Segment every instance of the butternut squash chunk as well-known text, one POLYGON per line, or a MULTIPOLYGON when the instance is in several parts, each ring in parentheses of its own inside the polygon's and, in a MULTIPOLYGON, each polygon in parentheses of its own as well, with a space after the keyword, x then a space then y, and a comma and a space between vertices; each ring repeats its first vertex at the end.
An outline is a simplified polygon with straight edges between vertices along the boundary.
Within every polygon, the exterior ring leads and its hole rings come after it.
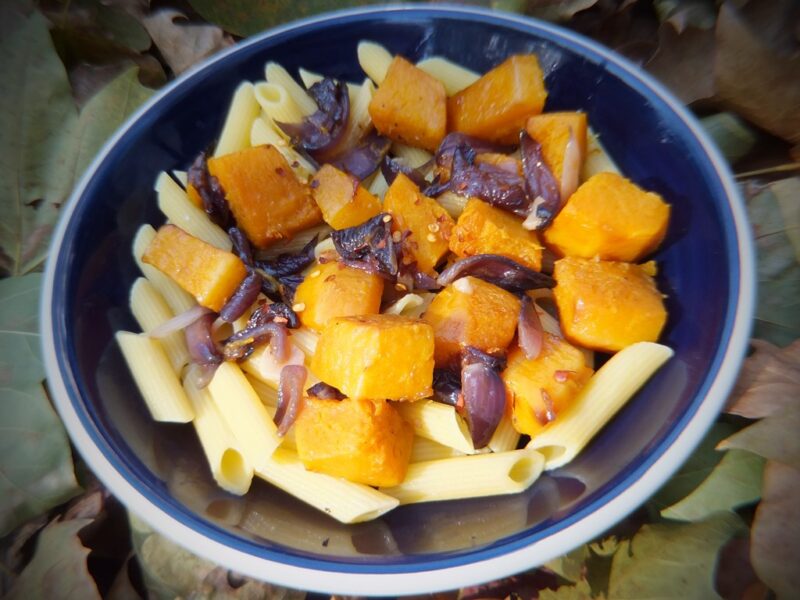
POLYGON ((547 95, 543 75, 536 54, 512 56, 468 87, 449 99, 447 104, 448 130, 461 132, 487 140, 507 144, 513 144, 519 142, 519 132, 524 128, 528 118, 542 112, 547 95))
POLYGON ((575 344, 600 351, 615 352, 636 342, 645 341, 656 342, 666 322, 667 314, 662 297, 653 281, 654 263, 640 265, 568 257, 555 262, 554 275, 557 283, 554 294, 560 317, 561 327, 566 337, 575 344))
POLYGON ((543 157, 545 162, 560 183, 562 178, 564 158, 571 132, 578 146, 580 158, 578 170, 584 161, 587 151, 587 121, 586 114, 581 112, 552 112, 533 116, 527 121, 526 128, 528 134, 534 139, 541 144, 543 157))
POLYGON ((294 300, 295 306, 300 305, 298 316, 304 325, 320 332, 329 321, 336 317, 379 313, 383 287, 383 279, 378 275, 347 266, 337 261, 333 261, 313 267, 297 289, 294 300))
POLYGON ((284 157, 273 145, 263 145, 208 159, 208 171, 219 180, 236 221, 252 243, 262 249, 279 240, 289 238, 295 233, 317 224, 321 221, 321 214, 311 195, 308 185, 298 180, 284 157))
POLYGON ((324 221, 336 230, 358 225, 381 212, 381 205, 379 200, 360 185, 358 179, 326 163, 317 173, 311 183, 313 197, 321 211, 324 221))
POLYGON ((246 276, 247 272, 244 263, 234 254, 221 250, 187 233, 175 225, 168 224, 160 228, 142 256, 142 261, 155 267, 176 281, 181 287, 194 296, 199 304, 212 310, 218 312, 246 276))
POLYGON ((544 234, 544 241, 562 255, 588 258, 597 257, 603 260, 634 262, 655 250, 664 238, 669 220, 670 208, 657 193, 647 192, 617 173, 603 172, 593 176, 578 188, 544 234))
POLYGON ((337 388, 348 397, 362 399, 416 400, 429 396, 432 392, 434 336, 431 326, 413 318, 382 314, 333 318, 321 333, 310 367, 312 372, 321 380, 337 388))
POLYGON ((448 242, 454 222, 446 210, 433 199, 423 195, 412 181, 401 172, 395 179, 385 194, 384 207, 393 217, 392 232, 411 233, 402 239, 404 260, 416 261, 418 269, 423 272, 432 273, 435 266, 448 253, 448 242))
POLYGON ((512 423, 518 432, 532 436, 539 432, 569 406, 573 399, 592 375, 594 371, 585 365, 583 353, 560 337, 544 333, 542 347, 539 355, 534 359, 528 359, 519 347, 515 347, 508 355, 507 365, 501 376, 513 401, 512 423))
POLYGON ((435 362, 438 367, 457 366, 460 359, 461 350, 468 345, 489 353, 504 351, 511 342, 515 334, 519 315, 520 303, 516 296, 494 285, 477 278, 469 276, 460 279, 449 285, 436 295, 423 317, 433 328, 435 339, 435 362))
POLYGON ((337 400, 309 399, 294 424, 298 456, 307 469, 371 486, 397 485, 404 480, 410 458, 414 435, 412 426, 404 421, 396 407, 384 400, 349 399, 337 400))
POLYGON ((400 56, 396 56, 391 63, 384 79, 376 91, 369 105, 368 110, 376 129, 382 134, 395 141, 416 147, 420 147, 434 152, 446 133, 447 119, 447 99, 444 85, 438 80, 415 66, 400 56))
POLYGON ((494 207, 476 198, 472 198, 467 203, 450 236, 449 247, 452 252, 461 257, 471 256, 477 254, 496 254, 508 257, 539 272, 541 265, 542 247, 536 233, 522 227, 522 221, 506 211, 494 207))
POLYGON ((203 201, 199 193, 195 187, 191 184, 187 184, 186 189, 187 196, 192 203, 199 208, 204 209, 203 201))

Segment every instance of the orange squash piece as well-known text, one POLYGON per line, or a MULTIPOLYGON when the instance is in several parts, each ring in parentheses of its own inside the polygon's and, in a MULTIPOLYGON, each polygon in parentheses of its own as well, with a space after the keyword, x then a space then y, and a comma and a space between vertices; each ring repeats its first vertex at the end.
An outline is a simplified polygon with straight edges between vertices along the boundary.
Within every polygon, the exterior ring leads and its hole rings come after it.
POLYGON ((276 241, 289 238, 295 233, 317 224, 321 221, 321 214, 311 195, 308 185, 298 180, 284 157, 273 145, 263 145, 208 159, 208 171, 219 180, 236 221, 252 243, 262 249, 276 241))
POLYGON ((558 181, 561 181, 565 153, 571 134, 573 135, 578 147, 580 157, 579 170, 585 159, 587 150, 587 118, 585 113, 579 112, 552 112, 533 116, 527 122, 526 127, 527 133, 541 145, 544 160, 558 181))
POLYGON ((195 297, 200 305, 218 312, 246 276, 247 272, 244 263, 235 255, 217 248, 187 233, 175 225, 168 224, 160 228, 142 256, 143 262, 152 265, 172 278, 184 289, 195 297))
POLYGON ((461 132, 487 140, 507 144, 513 144, 519 142, 519 132, 524 128, 528 118, 542 112, 547 95, 544 83, 544 76, 535 54, 512 56, 465 89, 448 99, 448 130, 461 132))
POLYGON ((583 353, 560 337, 544 333, 542 347, 539 355, 534 359, 528 359, 520 348, 516 347, 508 354, 506 367, 501 376, 513 400, 512 422, 516 430, 521 433, 533 436, 539 432, 560 413, 566 409, 591 376, 594 370, 586 366, 583 353))
POLYGON ((541 267, 542 247, 536 233, 522 227, 522 221, 506 211, 494 207, 476 198, 472 198, 467 203, 451 233, 449 247, 452 252, 461 257, 471 256, 477 254, 496 254, 508 257, 538 272, 541 267))
POLYGON ((411 233, 402 239, 404 260, 416 261, 419 271, 431 273, 436 265, 448 251, 448 242, 454 222, 452 218, 442 206, 433 199, 423 195, 417 186, 408 177, 401 173, 395 179, 385 194, 384 209, 393 216, 392 230, 404 234, 411 233))
POLYGON ((358 225, 381 212, 381 206, 380 201, 363 187, 356 178, 330 165, 326 164, 321 167, 310 184, 314 199, 321 211, 324 221, 336 230, 358 225))
POLYGON ((371 486, 388 486, 400 484, 405 477, 411 454, 414 435, 412 426, 405 422, 396 407, 384 400, 351 399, 327 400, 308 398, 294 425, 298 456, 307 469, 371 486))
POLYGON ((329 321, 336 317, 379 313, 384 280, 378 275, 347 266, 337 261, 332 261, 312 268, 297 289, 294 300, 295 306, 301 305, 298 315, 304 325, 320 332, 329 321))
POLYGON ((554 294, 560 317, 560 323, 565 336, 572 342, 584 347, 607 352, 615 352, 636 342, 645 341, 656 342, 666 322, 667 314, 662 297, 653 280, 654 263, 640 265, 568 257, 555 262, 554 277, 557 283, 554 294))
POLYGON ((516 332, 520 303, 516 296, 494 285, 470 276, 459 279, 446 287, 436 295, 423 317, 433 328, 435 339, 435 362, 438 367, 458 366, 462 349, 469 345, 489 353, 504 351, 511 342, 516 332))
POLYGON ((199 208, 203 209, 203 201, 199 193, 195 187, 191 184, 187 184, 186 189, 187 196, 192 203, 199 208))
POLYGON ((357 398, 403 400, 416 400, 430 396, 434 363, 434 335, 431 326, 417 319, 392 315, 379 314, 336 318, 330 321, 321 334, 310 367, 312 372, 321 380, 337 388, 348 397, 357 398))
POLYGON ((368 110, 376 129, 382 134, 395 141, 434 152, 446 133, 447 119, 447 99, 444 86, 440 81, 415 66, 400 56, 396 56, 391 63, 384 79, 376 91, 369 105, 368 110))
POLYGON ((593 176, 580 186, 570 198, 544 234, 544 241, 562 255, 588 258, 597 257, 603 260, 634 262, 655 250, 664 238, 669 221, 670 207, 658 194, 646 191, 616 173, 602 172, 593 176))

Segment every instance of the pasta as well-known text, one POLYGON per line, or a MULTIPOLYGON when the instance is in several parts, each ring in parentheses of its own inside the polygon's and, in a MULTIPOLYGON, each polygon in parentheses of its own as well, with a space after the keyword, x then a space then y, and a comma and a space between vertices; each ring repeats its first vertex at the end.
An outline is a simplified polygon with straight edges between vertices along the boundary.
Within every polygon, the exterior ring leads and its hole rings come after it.
POLYGON ((364 71, 370 79, 378 85, 382 83, 392 59, 391 54, 382 46, 376 43, 363 41, 359 43, 357 49, 358 61, 364 71))
POLYGON ((252 123, 260 113, 260 106, 256 99, 253 84, 249 82, 244 82, 236 89, 218 142, 214 152, 214 156, 219 156, 240 150, 250 146, 250 131, 252 123))
MULTIPOLYGON (((145 278, 138 278, 132 286, 130 296, 130 305, 131 311, 144 332, 148 333, 174 316, 163 298, 152 283, 145 278)), ((178 375, 189 361, 189 353, 181 332, 173 332, 159 340, 174 370, 178 375)))
POLYGON ((302 179, 307 179, 314 171, 313 166, 301 155, 292 148, 277 131, 275 127, 262 118, 256 118, 252 124, 250 132, 250 141, 252 146, 257 146, 266 144, 270 144, 276 147, 282 154, 296 174, 302 179))
POLYGON ((152 266, 142 262, 142 257, 146 248, 152 241, 155 236, 155 230, 149 225, 142 225, 138 231, 133 241, 133 254, 138 266, 147 279, 151 282, 164 299, 174 314, 180 314, 190 309, 195 303, 193 298, 169 277, 152 266))
POLYGON ((283 88, 300 111, 302 117, 313 114, 317 109, 317 107, 313 100, 308 94, 281 65, 273 62, 268 62, 265 68, 265 74, 267 82, 274 84, 283 88))
POLYGON ((399 409, 404 419, 412 425, 417 435, 447 446, 466 454, 474 453, 475 451, 467 425, 451 406, 427 400, 403 403, 399 405, 399 409))
POLYGON ((436 78, 443 83, 448 96, 451 96, 459 92, 478 80, 479 76, 478 74, 446 59, 441 57, 431 57, 422 60, 417 63, 417 67, 436 78))
MULTIPOLYGON (((266 116, 273 122, 293 123, 301 121, 304 115, 303 111, 297 104, 295 100, 283 86, 276 83, 266 82, 262 82, 255 85, 255 98, 266 116)), ((285 137, 285 133, 280 135, 285 137)))

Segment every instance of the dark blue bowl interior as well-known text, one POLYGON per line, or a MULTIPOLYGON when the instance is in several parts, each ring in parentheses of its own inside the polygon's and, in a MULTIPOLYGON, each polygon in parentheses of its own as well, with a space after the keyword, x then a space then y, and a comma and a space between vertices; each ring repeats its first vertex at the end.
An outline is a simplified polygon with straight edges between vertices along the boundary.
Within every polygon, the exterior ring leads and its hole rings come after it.
POLYGON ((324 569, 390 572, 457 564, 491 556, 534 542, 589 514, 636 480, 666 449, 695 413, 717 371, 730 331, 738 286, 737 243, 719 176, 685 122, 676 116, 664 101, 623 68, 589 49, 565 42, 552 29, 491 17, 424 9, 414 11, 388 11, 336 18, 291 29, 239 49, 181 82, 136 121, 102 159, 77 203, 56 262, 53 313, 56 349, 74 403, 97 448, 150 500, 179 520, 221 542, 259 556, 324 569), (580 109, 588 113, 590 123, 625 174, 639 184, 663 195, 674 207, 667 240, 657 254, 660 287, 668 296, 669 321, 663 339, 677 354, 570 466, 541 478, 528 492, 515 496, 403 507, 373 523, 343 526, 259 481, 245 498, 232 497, 215 488, 191 426, 156 425, 150 419, 112 338, 116 329, 138 330, 128 308, 128 291, 138 272, 131 256, 131 239, 141 223, 162 224, 152 184, 160 170, 182 169, 218 135, 233 90, 243 80, 262 80, 265 61, 276 60, 293 72, 299 67, 355 81, 363 79, 356 58, 357 42, 372 39, 413 60, 440 54, 483 73, 513 53, 536 51, 545 70, 548 90, 547 110, 580 109))

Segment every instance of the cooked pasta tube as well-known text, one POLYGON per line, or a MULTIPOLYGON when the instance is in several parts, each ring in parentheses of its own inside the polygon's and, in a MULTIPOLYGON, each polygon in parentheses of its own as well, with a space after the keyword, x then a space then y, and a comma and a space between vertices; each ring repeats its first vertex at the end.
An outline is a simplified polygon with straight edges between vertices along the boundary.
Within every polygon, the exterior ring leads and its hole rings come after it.
POLYGON ((461 416, 457 414, 454 407, 430 400, 421 400, 413 402, 401 402, 396 405, 404 419, 412 425, 417 435, 437 442, 460 451, 466 454, 476 453, 468 427, 461 416))
POLYGON ((464 456, 464 453, 458 451, 452 448, 420 436, 415 436, 412 448, 410 462, 422 462, 458 456, 464 456))
POLYGON ((152 266, 143 262, 141 258, 156 234, 152 226, 145 224, 140 227, 134 239, 133 246, 133 255, 141 271, 159 292, 175 315, 183 313, 196 305, 195 299, 168 276, 152 266))
POLYGON ((519 432, 514 428, 510 412, 507 412, 502 418, 487 446, 494 452, 504 452, 516 449, 520 436, 519 432))
POLYGON ((159 342, 143 334, 119 331, 116 338, 132 375, 154 420, 158 421, 186 423, 191 421, 194 415, 191 405, 171 364, 159 342))
POLYGON ((301 117, 311 115, 319 109, 314 101, 303 87, 299 85, 283 66, 274 62, 268 62, 265 67, 265 74, 267 82, 278 85, 284 88, 294 104, 300 109, 301 117))
POLYGON ((322 239, 327 236, 333 229, 328 225, 324 223, 296 233, 292 238, 274 243, 261 253, 266 258, 272 258, 282 253, 297 253, 315 237, 322 239))
POLYGON ((590 379, 569 407, 541 432, 532 438, 527 447, 541 452, 545 458, 547 471, 569 463, 588 443, 592 438, 673 354, 672 350, 666 346, 649 342, 640 342, 628 346, 611 357, 590 379))
POLYGON ((620 173, 621 171, 600 141, 600 136, 589 127, 587 134, 587 146, 586 157, 582 166, 580 178, 581 182, 585 181, 593 175, 602 172, 609 172, 620 173))
POLYGON ((381 45, 373 42, 363 41, 358 44, 357 51, 357 55, 359 63, 363 71, 378 85, 384 80, 387 71, 394 57, 381 45))
POLYGON ((246 378, 266 407, 277 407, 278 403, 278 391, 276 387, 252 375, 245 373, 246 378))
POLYGON ((158 195, 158 204, 159 208, 171 222, 195 237, 225 251, 230 251, 232 246, 231 240, 223 230, 209 219, 205 212, 190 201, 185 191, 166 172, 162 172, 156 182, 155 189, 158 195))
MULTIPOLYGON (((264 113, 272 122, 293 123, 297 123, 301 121, 304 114, 287 91, 282 85, 270 82, 260 82, 255 85, 254 92, 255 98, 264 113)), ((282 137, 285 137, 285 133, 279 132, 282 137)))
MULTIPOLYGON (((144 332, 148 333, 174 316, 163 298, 151 282, 142 277, 137 279, 132 286, 130 294, 130 305, 131 311, 144 332)), ((159 340, 176 374, 180 374, 183 368, 189 361, 189 354, 182 332, 177 331, 163 337, 159 340)))
POLYGON ((541 474, 545 461, 541 454, 531 449, 522 449, 507 452, 478 454, 410 464, 405 479, 400 485, 389 488, 380 488, 381 492, 398 499, 401 505, 411 503, 469 498, 518 493, 528 488, 541 474))
POLYGON ((295 345, 306 354, 307 357, 311 357, 315 353, 317 344, 319 339, 319 334, 315 332, 307 327, 300 327, 290 331, 290 338, 295 345))
POLYGON ((423 149, 410 146, 396 142, 392 144, 391 150, 392 154, 402 159, 405 164, 412 168, 416 169, 428 163, 433 157, 431 153, 423 149))
POLYGON ((383 314, 395 314, 410 317, 419 318, 427 309, 436 295, 424 292, 420 294, 410 293, 403 296, 393 304, 383 311, 383 314))
POLYGON ((244 81, 235 91, 213 156, 219 156, 231 153, 250 147, 250 130, 253 122, 260 114, 261 108, 255 97, 254 87, 252 83, 244 81))
MULTIPOLYGON (((323 80, 325 76, 299 67, 298 72, 301 80, 306 89, 308 89, 313 85, 323 80)), ((351 104, 351 109, 352 111, 352 106, 356 101, 357 95, 361 89, 360 85, 348 82, 347 83, 349 99, 351 104)))
POLYGON ((237 441, 215 404, 208 390, 199 388, 194 377, 190 375, 185 378, 183 384, 184 390, 192 405, 195 415, 193 424, 215 480, 224 490, 237 495, 243 495, 249 490, 254 473, 252 467, 241 452, 237 441))
POLYGON ((369 183, 368 190, 369 192, 382 200, 384 198, 385 194, 389 187, 387 182, 382 173, 378 172, 375 176, 370 184, 369 183))
POLYGON ((461 91, 479 79, 480 75, 470 70, 447 59, 440 57, 429 57, 418 62, 416 66, 437 79, 444 85, 447 95, 451 96, 461 91))
POLYGON ((459 217, 463 211, 469 199, 468 197, 462 196, 449 191, 442 194, 436 198, 437 202, 455 219, 459 217))
POLYGON ((264 465, 268 458, 281 442, 277 429, 265 406, 238 366, 225 360, 217 369, 207 388, 220 413, 236 439, 242 454, 247 462, 257 469, 264 465))
POLYGON ((370 487, 320 473, 307 471, 295 453, 278 448, 257 471, 258 475, 277 487, 322 511, 343 523, 356 523, 374 519, 397 506, 397 500, 370 487))
POLYGON ((172 170, 172 175, 179 184, 180 184, 185 190, 188 184, 188 172, 181 170, 172 170))
POLYGON ((297 177, 301 180, 307 180, 316 170, 309 162, 309 161, 292 148, 282 136, 278 132, 269 120, 264 118, 257 118, 253 121, 250 133, 250 141, 252 146, 257 146, 267 144, 273 145, 283 156, 289 164, 297 177))
POLYGON ((345 148, 349 145, 355 145, 372 127, 372 121, 368 109, 375 90, 374 86, 369 79, 365 79, 363 83, 358 89, 351 102, 349 119, 346 134, 345 148))

